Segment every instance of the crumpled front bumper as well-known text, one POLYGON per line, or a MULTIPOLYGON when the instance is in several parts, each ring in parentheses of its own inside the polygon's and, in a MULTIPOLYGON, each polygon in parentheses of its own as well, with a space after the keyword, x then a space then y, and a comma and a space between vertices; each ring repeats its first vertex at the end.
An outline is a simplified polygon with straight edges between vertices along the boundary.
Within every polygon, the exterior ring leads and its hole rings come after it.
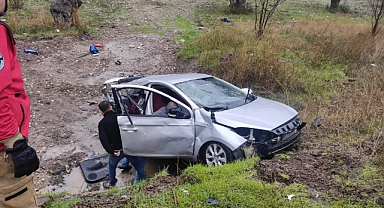
POLYGON ((271 142, 259 143, 255 143, 251 145, 246 143, 242 146, 246 158, 250 158, 257 155, 261 157, 271 156, 278 152, 287 148, 296 143, 300 140, 301 130, 306 124, 304 121, 299 127, 298 125, 297 131, 289 137, 283 140, 279 141, 271 142))

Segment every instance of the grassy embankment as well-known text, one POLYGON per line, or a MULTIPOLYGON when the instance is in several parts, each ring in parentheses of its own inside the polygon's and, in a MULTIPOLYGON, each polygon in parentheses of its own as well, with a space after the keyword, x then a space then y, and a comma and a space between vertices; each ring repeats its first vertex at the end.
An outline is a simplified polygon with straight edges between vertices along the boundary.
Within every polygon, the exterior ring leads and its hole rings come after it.
MULTIPOLYGON (((207 72, 244 87, 250 82, 254 91, 261 90, 269 92, 272 97, 288 104, 303 103, 299 109, 302 119, 309 122, 319 115, 324 118, 322 127, 314 130, 307 129, 304 135, 316 146, 330 147, 341 146, 350 154, 359 157, 362 164, 360 174, 339 183, 364 184, 367 188, 384 183, 383 129, 384 125, 384 91, 383 54, 384 36, 382 30, 374 39, 370 34, 370 23, 367 17, 355 17, 350 14, 333 14, 327 12, 322 8, 286 4, 276 14, 263 37, 257 37, 253 27, 253 14, 234 15, 228 14, 224 6, 219 4, 207 10, 199 9, 200 17, 210 13, 210 18, 205 20, 206 25, 213 26, 208 30, 197 30, 194 22, 180 17, 175 21, 179 27, 183 27, 185 43, 179 55, 185 58, 197 58, 207 72), (224 23, 216 20, 224 16, 230 17, 232 23, 224 23), (229 54, 233 55, 228 59, 229 54)), ((209 168, 198 165, 183 171, 179 185, 171 190, 152 196, 146 195, 142 187, 146 185, 130 186, 122 190, 111 189, 107 194, 122 195, 128 193, 132 196, 129 206, 144 207, 205 207, 205 198, 214 197, 220 201, 220 207, 312 207, 322 206, 339 207, 380 207, 376 202, 379 197, 383 197, 383 193, 374 193, 370 201, 357 201, 347 198, 316 205, 307 198, 308 193, 304 185, 296 184, 285 186, 278 184, 265 184, 257 179, 257 173, 252 169, 256 159, 237 163, 218 168, 209 168), (287 200, 287 194, 295 194, 294 200, 287 200)), ((31 8, 31 12, 16 16, 11 10, 8 21, 18 35, 29 34, 53 35, 57 28, 53 25, 49 12, 31 8)), ((80 28, 92 32, 97 32, 86 26, 106 21, 88 11, 80 11, 83 23, 80 28)), ((75 33, 71 28, 61 27, 62 33, 75 33)), ((56 201, 50 207, 68 207, 56 201)))

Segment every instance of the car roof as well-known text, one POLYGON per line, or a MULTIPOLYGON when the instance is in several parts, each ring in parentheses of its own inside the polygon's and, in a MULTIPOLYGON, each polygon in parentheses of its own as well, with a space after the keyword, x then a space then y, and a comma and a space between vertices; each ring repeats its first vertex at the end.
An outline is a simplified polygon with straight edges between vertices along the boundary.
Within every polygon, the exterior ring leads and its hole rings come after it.
POLYGON ((133 80, 134 81, 129 82, 129 84, 138 85, 145 85, 149 83, 153 83, 155 82, 166 83, 175 84, 191 80, 194 80, 203 78, 212 77, 213 76, 205 74, 199 73, 188 73, 184 74, 174 74, 154 75, 150 75, 144 76, 141 78, 133 80))

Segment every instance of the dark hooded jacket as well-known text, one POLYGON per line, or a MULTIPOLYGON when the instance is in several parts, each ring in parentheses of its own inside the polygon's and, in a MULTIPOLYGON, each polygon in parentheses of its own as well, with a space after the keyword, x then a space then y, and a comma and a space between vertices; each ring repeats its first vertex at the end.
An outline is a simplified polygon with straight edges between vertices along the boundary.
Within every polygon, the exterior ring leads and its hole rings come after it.
POLYGON ((115 149, 116 150, 121 150, 122 148, 122 144, 121 137, 117 120, 117 113, 111 110, 107 112, 104 115, 103 119, 99 122, 98 126, 99 134, 99 138, 103 147, 109 154, 113 154, 115 149))

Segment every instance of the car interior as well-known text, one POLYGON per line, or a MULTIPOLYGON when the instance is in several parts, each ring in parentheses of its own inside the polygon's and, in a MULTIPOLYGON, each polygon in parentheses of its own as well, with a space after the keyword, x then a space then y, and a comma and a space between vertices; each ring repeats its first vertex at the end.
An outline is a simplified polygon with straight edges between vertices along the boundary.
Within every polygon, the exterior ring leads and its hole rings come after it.
MULTIPOLYGON (((121 109, 121 114, 125 114, 126 109, 130 115, 151 115, 162 107, 166 106, 171 100, 168 98, 159 94, 152 92, 140 89, 134 89, 122 89, 118 91, 121 96, 121 104, 125 105, 121 109), (152 107, 152 112, 146 112, 147 106, 149 101, 151 101, 152 107), (152 96, 152 99, 148 99, 152 96)), ((152 86, 153 88, 158 90, 169 95, 186 104, 187 102, 171 90, 163 86, 159 85, 157 86, 152 86)), ((179 109, 185 114, 189 115, 189 112, 183 107, 176 104, 179 109)), ((178 116, 174 118, 182 118, 185 116, 178 116)))

